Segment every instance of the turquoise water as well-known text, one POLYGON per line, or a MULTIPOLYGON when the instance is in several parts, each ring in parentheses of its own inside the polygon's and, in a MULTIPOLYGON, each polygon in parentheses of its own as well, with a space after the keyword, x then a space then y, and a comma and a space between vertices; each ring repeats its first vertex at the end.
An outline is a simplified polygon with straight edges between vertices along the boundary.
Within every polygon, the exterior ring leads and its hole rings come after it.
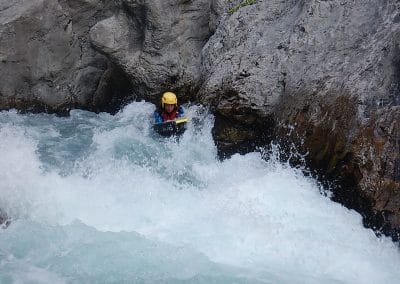
POLYGON ((186 132, 179 140, 159 137, 152 132, 149 118, 155 108, 152 104, 142 102, 131 104, 114 116, 76 110, 64 118, 42 114, 21 115, 14 111, 0 112, 0 206, 13 221, 7 229, 0 229, 0 283, 398 283, 400 279, 400 251, 388 238, 377 238, 371 230, 363 228, 360 215, 320 195, 318 183, 295 169, 272 158, 266 162, 259 153, 237 155, 220 162, 211 134, 214 118, 199 106, 189 106, 187 111, 191 121, 186 132))

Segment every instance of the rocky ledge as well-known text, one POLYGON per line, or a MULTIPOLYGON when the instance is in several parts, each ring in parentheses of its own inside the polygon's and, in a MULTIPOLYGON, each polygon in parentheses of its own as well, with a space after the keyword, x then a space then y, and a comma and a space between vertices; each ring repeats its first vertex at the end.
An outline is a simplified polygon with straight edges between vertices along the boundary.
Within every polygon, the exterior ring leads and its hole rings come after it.
POLYGON ((161 92, 168 89, 178 92, 182 101, 190 100, 208 105, 216 116, 214 134, 221 156, 248 151, 275 141, 287 152, 294 148, 305 157, 308 166, 316 176, 332 183, 333 199, 359 211, 364 217, 365 225, 398 239, 400 227, 400 2, 396 0, 379 1, 373 0, 358 1, 342 0, 311 1, 251 0, 165 0, 161 1, 133 0, 102 1, 98 0, 13 0, 0 4, 0 108, 62 112, 77 107, 98 111, 113 111, 128 101, 144 99, 156 102, 161 92))

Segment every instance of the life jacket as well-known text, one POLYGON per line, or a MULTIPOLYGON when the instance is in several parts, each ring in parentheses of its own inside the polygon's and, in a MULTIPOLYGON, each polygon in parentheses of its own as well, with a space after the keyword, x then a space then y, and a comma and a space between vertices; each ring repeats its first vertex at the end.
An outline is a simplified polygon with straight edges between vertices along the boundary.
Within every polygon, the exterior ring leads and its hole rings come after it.
POLYGON ((163 121, 174 120, 177 118, 177 110, 176 108, 170 113, 165 112, 167 111, 163 111, 161 114, 163 121))

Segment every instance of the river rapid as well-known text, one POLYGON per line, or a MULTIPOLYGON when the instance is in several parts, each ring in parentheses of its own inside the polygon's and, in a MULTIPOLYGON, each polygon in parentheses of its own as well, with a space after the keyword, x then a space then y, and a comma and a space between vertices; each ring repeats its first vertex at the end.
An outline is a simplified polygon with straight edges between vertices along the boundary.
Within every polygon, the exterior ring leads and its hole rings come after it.
POLYGON ((316 181, 303 175, 301 171, 279 161, 273 153, 267 160, 259 153, 237 154, 223 161, 219 160, 212 136, 213 116, 200 106, 187 106, 187 115, 191 118, 187 130, 180 139, 159 137, 152 131, 150 118, 155 106, 149 103, 137 102, 129 105, 115 115, 74 110, 66 117, 44 114, 19 114, 15 111, 0 111, 0 208, 7 213, 12 223, 6 228, 0 229, 0 283, 375 283, 400 283, 400 253, 398 246, 385 237, 377 238, 372 231, 363 227, 361 216, 320 194, 321 189, 316 181))

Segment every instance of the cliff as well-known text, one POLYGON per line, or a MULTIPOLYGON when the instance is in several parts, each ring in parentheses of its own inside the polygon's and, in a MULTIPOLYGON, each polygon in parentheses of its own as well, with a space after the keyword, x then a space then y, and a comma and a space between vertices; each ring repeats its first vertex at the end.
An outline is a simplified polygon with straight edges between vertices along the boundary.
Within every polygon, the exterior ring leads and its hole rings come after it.
POLYGON ((201 100, 210 102, 218 116, 216 139, 227 150, 236 146, 235 142, 247 143, 252 139, 256 144, 261 132, 266 139, 278 141, 286 150, 293 146, 306 156, 307 164, 326 180, 334 181, 334 199, 362 213, 366 225, 393 235, 397 240, 400 227, 400 79, 400 3, 396 1, 257 1, 254 5, 244 6, 230 16, 220 9, 221 21, 216 31, 202 50, 204 79, 199 94, 201 100))

